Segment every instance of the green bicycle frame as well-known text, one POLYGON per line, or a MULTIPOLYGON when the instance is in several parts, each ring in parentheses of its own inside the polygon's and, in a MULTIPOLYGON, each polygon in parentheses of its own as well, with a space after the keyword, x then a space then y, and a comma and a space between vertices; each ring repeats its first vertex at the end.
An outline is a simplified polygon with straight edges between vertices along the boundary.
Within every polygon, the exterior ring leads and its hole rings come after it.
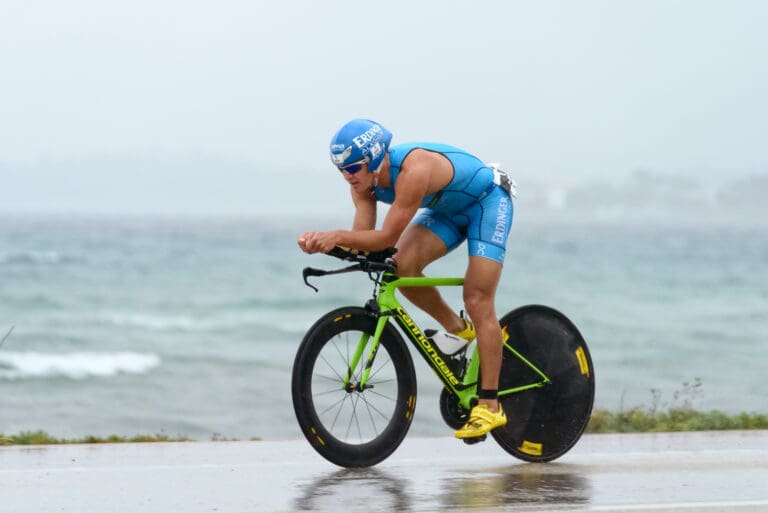
MULTIPOLYGON (((392 273, 386 271, 382 276, 378 293, 375 298, 379 316, 360 382, 357 386, 362 390, 366 387, 379 346, 381 335, 390 317, 394 318, 444 384, 459 400, 459 405, 466 409, 470 409, 472 401, 476 396, 479 370, 479 357, 476 345, 466 371, 461 380, 453 373, 435 346, 423 333, 396 298, 395 291, 402 287, 424 287, 463 286, 464 278, 430 277, 398 277, 392 273)), ((545 386, 551 381, 545 374, 508 343, 508 334, 503 332, 505 349, 513 354, 539 377, 540 381, 505 389, 500 389, 498 393, 499 397, 545 386)), ((370 340, 370 335, 363 334, 354 352, 343 385, 347 390, 350 386, 350 380, 361 359, 370 340)))

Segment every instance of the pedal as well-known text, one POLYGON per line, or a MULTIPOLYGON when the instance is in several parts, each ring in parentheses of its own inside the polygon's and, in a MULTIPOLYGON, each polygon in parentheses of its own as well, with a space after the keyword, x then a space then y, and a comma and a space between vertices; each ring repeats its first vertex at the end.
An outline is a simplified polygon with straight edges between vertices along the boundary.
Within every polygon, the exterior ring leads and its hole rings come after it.
POLYGON ((487 439, 487 435, 486 434, 476 437, 466 438, 462 439, 466 445, 473 445, 484 441, 487 439))

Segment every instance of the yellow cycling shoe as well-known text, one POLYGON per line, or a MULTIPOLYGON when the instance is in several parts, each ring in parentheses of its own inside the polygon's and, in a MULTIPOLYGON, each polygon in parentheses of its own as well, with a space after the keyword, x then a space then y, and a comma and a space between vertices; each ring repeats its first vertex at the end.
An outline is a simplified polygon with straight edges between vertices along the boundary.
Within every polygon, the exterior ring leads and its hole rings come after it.
POLYGON ((467 343, 471 343, 475 338, 476 334, 475 335, 475 330, 473 324, 468 320, 462 316, 462 320, 465 322, 465 327, 462 331, 454 333, 453 334, 467 341, 467 343))
POLYGON ((481 437, 485 435, 493 429, 506 425, 507 419, 502 409, 500 403, 498 412, 491 412, 485 404, 480 404, 471 409, 469 421, 462 428, 455 432, 455 438, 466 439, 481 437))

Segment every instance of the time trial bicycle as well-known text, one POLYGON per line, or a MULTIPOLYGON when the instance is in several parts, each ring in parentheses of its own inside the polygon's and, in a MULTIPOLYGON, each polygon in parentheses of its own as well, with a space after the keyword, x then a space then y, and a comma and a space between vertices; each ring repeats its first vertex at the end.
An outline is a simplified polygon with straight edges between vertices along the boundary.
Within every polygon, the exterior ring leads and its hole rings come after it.
MULTIPOLYGON (((337 247, 328 254, 355 263, 339 269, 327 270, 308 267, 303 270, 304 283, 317 291, 307 278, 358 271, 366 272, 374 284, 373 296, 363 307, 349 306, 336 309, 324 315, 311 326, 298 348, 292 371, 292 397, 295 414, 304 436, 318 453, 331 462, 343 467, 368 467, 383 461, 400 445, 410 426, 416 406, 417 382, 412 358, 401 334, 390 319, 394 320, 444 385, 440 398, 440 414, 451 428, 458 429, 467 421, 472 407, 476 403, 481 371, 476 343, 452 355, 444 353, 416 324, 396 298, 395 291, 401 287, 462 286, 464 278, 416 277, 397 277, 394 249, 375 253, 337 247)), ((529 305, 512 310, 500 319, 504 342, 498 397, 508 418, 508 424, 490 433, 502 448, 517 458, 531 462, 551 461, 566 453, 579 439, 587 425, 593 405, 595 382, 594 369, 586 342, 574 324, 563 314, 547 306, 529 305)), ((485 436, 468 441, 482 441, 485 436)))

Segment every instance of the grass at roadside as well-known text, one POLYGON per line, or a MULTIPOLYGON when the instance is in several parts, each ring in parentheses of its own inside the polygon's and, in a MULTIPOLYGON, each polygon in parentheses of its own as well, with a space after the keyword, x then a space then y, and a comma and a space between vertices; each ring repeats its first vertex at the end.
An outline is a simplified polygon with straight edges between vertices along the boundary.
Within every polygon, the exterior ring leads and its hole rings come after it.
POLYGON ((675 432, 698 431, 768 429, 768 415, 753 413, 742 413, 734 415, 729 415, 719 411, 701 412, 688 407, 680 407, 662 411, 658 411, 636 408, 619 412, 612 412, 604 410, 594 410, 586 431, 588 433, 633 433, 656 432, 675 432))
POLYGON ((106 437, 88 436, 81 438, 65 439, 67 438, 57 438, 41 430, 36 431, 22 432, 16 435, 6 435, 0 434, 0 445, 50 445, 67 444, 90 443, 132 443, 155 442, 175 442, 190 441, 189 438, 182 436, 172 437, 164 434, 152 435, 138 435, 130 437, 124 437, 113 435, 106 437))
POLYGON ((694 403, 704 395, 702 380, 697 377, 689 381, 683 382, 676 390, 672 391, 670 399, 664 398, 661 389, 650 389, 651 401, 648 407, 636 407, 616 412, 597 409, 593 411, 586 433, 631 433, 735 430, 768 429, 768 415, 744 412, 731 415, 717 410, 701 411, 693 407, 694 403))
MULTIPOLYGON (((768 414, 744 413, 729 415, 719 411, 701 412, 688 407, 681 407, 660 411, 637 408, 619 412, 612 412, 598 409, 594 410, 586 431, 588 433, 631 433, 736 430, 768 429, 768 414)), ((0 445, 48 445, 71 444, 126 443, 172 442, 194 441, 186 436, 170 436, 165 434, 143 435, 128 437, 113 435, 106 437, 89 436, 71 439, 57 438, 43 431, 21 432, 17 435, 0 435, 0 445)), ((215 433, 210 440, 215 441, 236 441, 237 439, 223 437, 215 433)), ((260 439, 251 437, 252 442, 260 439)))
MULTIPOLYGON (((0 446, 5 445, 45 445, 78 444, 121 443, 140 443, 163 442, 186 442, 195 440, 182 435, 170 436, 165 434, 145 435, 138 435, 127 437, 115 435, 111 435, 106 437, 90 436, 68 439, 55 437, 42 430, 37 431, 23 432, 16 435, 6 435, 0 434, 0 446)), ((218 434, 212 434, 211 441, 236 441, 237 439, 225 438, 218 434)), ((255 437, 249 440, 254 441, 260 440, 255 437)))

